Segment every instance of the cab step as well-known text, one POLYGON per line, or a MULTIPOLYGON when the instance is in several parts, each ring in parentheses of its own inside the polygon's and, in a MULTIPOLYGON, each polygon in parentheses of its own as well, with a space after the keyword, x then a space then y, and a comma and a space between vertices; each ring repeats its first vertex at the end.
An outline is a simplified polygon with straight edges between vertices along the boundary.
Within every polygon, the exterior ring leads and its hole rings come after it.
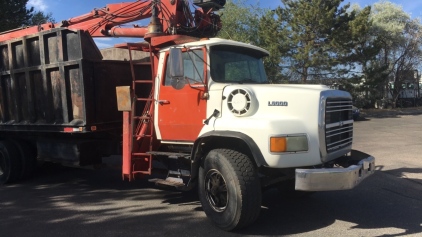
POLYGON ((156 186, 162 187, 164 188, 169 187, 173 187, 177 189, 177 190, 184 191, 190 190, 192 187, 192 185, 190 181, 191 174, 189 170, 178 169, 180 170, 168 170, 167 178, 163 179, 157 178, 147 180, 156 184, 156 186))
POLYGON ((165 179, 161 179, 157 178, 153 179, 150 179, 147 181, 155 183, 157 186, 166 187, 173 187, 178 188, 187 186, 186 185, 183 181, 183 179, 174 177, 168 177, 165 179))
POLYGON ((180 158, 189 159, 191 154, 187 153, 183 153, 169 152, 151 151, 150 151, 146 153, 151 155, 158 156, 166 156, 171 159, 176 159, 180 158))

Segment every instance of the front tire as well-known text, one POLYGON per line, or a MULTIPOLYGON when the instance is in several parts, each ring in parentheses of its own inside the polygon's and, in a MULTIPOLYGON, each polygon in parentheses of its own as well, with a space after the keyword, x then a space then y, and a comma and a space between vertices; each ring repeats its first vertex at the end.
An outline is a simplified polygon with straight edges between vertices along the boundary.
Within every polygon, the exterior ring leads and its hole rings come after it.
POLYGON ((217 226, 222 229, 229 231, 242 228, 254 222, 259 215, 261 207, 261 188, 260 183, 255 166, 252 162, 246 155, 234 150, 226 149, 214 149, 209 152, 199 170, 199 196, 203 209, 206 214, 213 222, 217 226))

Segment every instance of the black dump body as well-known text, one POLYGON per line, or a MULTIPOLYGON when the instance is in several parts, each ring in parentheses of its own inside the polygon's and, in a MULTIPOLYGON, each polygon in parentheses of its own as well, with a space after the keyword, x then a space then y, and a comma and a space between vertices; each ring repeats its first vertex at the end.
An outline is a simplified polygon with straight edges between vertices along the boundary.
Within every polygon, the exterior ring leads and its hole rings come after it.
MULTIPOLYGON (((112 154, 117 151, 121 141, 122 113, 118 111, 116 97, 116 86, 130 86, 132 82, 131 67, 129 61, 115 60, 102 60, 102 56, 90 35, 83 31, 75 31, 64 28, 58 28, 0 43, 0 139, 10 139, 32 144, 37 150, 37 157, 41 160, 50 160, 55 162, 84 165, 98 163, 100 156, 107 154, 112 154)), ((135 72, 136 80, 151 80, 151 69, 149 63, 136 63, 135 72)), ((150 87, 144 92, 149 93, 150 87)))
MULTIPOLYGON (((130 86, 132 80, 129 62, 119 61, 102 61, 102 55, 90 36, 82 31, 73 31, 61 28, 23 37, 0 44, 0 131, 55 131, 62 132, 65 127, 74 127, 83 131, 111 129, 121 125, 122 115, 117 109, 115 86, 130 86)), ((144 72, 150 75, 149 71, 144 72)))

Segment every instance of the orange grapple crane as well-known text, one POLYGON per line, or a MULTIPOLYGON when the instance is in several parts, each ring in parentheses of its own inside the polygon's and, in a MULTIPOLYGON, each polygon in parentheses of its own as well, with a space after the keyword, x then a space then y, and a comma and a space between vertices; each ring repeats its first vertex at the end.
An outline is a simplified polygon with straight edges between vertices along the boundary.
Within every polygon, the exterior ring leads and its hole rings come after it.
MULTIPOLYGON (((92 37, 139 37, 151 42, 154 46, 154 37, 163 36, 174 36, 172 37, 167 37, 168 40, 177 35, 182 36, 205 37, 214 36, 221 28, 221 24, 219 16, 212 13, 225 5, 225 0, 203 1, 194 0, 192 6, 185 0, 139 0, 134 2, 128 2, 109 4, 105 7, 101 8, 97 8, 86 14, 65 20, 60 23, 49 23, 41 24, 37 26, 25 27, 0 33, 0 42, 24 36, 59 27, 65 27, 70 29, 87 31, 92 37), (121 25, 147 18, 151 18, 150 24, 146 27, 142 27, 135 25, 130 28, 121 27, 121 25)), ((156 43, 166 41, 165 38, 161 38, 156 43)))
MULTIPOLYGON (((137 0, 139 1, 108 4, 102 8, 95 8, 91 12, 65 20, 59 23, 47 23, 36 26, 24 27, 0 33, 0 43, 18 38, 36 34, 58 28, 65 28, 71 30, 78 30, 86 32, 92 37, 127 37, 142 38, 147 42, 141 43, 129 43, 115 46, 122 48, 126 48, 130 50, 139 50, 150 53, 151 78, 156 78, 157 53, 159 49, 171 45, 195 41, 199 38, 215 36, 221 28, 220 16, 213 13, 225 5, 226 0, 194 0, 192 5, 186 0, 137 0), (139 21, 150 17, 149 25, 143 27, 135 24, 131 27, 127 27, 128 23, 139 21)), ((152 150, 153 140, 153 105, 152 101, 154 90, 153 80, 137 80, 131 59, 132 72, 131 101, 132 107, 130 111, 124 111, 123 130, 123 177, 132 180, 136 174, 151 174, 152 155, 145 153, 152 150), (151 85, 151 92, 146 96, 139 96, 134 92, 145 83, 151 85), (144 103, 142 111, 135 112, 136 103, 144 103)))

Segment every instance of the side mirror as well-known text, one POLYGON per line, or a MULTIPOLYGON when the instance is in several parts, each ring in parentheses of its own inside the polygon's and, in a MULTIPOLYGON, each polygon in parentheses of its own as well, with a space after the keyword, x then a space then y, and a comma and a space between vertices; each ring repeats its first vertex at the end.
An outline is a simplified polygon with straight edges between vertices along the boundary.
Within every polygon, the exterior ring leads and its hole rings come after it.
POLYGON ((169 55, 170 70, 171 84, 175 89, 179 89, 183 88, 185 84, 184 73, 184 64, 182 56, 182 50, 179 48, 170 48, 169 55))

